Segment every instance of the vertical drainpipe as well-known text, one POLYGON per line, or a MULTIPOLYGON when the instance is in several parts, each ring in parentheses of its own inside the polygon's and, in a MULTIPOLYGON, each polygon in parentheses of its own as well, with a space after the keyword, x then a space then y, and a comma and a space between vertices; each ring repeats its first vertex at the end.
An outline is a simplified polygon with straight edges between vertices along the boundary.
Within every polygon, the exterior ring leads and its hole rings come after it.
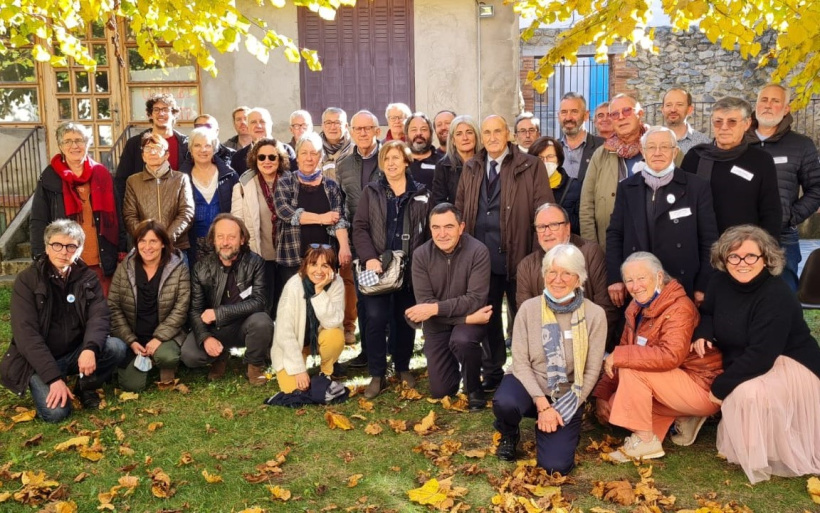
POLYGON ((478 86, 477 97, 477 118, 479 122, 483 119, 482 110, 482 91, 483 85, 481 71, 481 58, 482 54, 481 47, 481 25, 482 19, 479 15, 479 10, 480 0, 475 0, 475 18, 477 25, 477 42, 476 46, 477 58, 477 82, 478 86))

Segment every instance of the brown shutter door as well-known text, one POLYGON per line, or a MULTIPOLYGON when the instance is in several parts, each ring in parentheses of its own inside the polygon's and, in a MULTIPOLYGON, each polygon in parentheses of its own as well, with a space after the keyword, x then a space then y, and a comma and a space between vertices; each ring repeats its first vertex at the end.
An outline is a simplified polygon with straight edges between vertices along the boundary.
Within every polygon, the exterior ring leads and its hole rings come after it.
POLYGON ((301 66, 301 108, 308 110, 316 120, 326 107, 342 107, 350 116, 358 110, 369 109, 382 120, 385 106, 391 102, 404 102, 412 107, 414 103, 413 34, 413 0, 376 0, 358 2, 355 8, 340 8, 333 22, 326 21, 306 9, 299 9, 299 38, 304 46, 318 51, 323 67, 321 72, 311 72, 303 62, 301 66))

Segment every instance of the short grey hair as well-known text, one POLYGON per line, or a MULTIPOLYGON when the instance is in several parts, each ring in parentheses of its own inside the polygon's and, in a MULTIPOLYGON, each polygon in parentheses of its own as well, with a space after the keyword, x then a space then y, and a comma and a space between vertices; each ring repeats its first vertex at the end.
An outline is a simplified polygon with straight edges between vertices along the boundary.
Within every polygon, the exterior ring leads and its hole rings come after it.
POLYGON ((46 228, 44 232, 44 242, 47 247, 50 243, 52 238, 58 235, 63 235, 77 241, 79 248, 75 254, 78 255, 82 252, 85 240, 85 233, 80 224, 75 221, 68 219, 59 219, 50 223, 46 228))
POLYGON ((582 104, 584 110, 585 112, 587 108, 587 104, 586 100, 583 95, 576 92, 568 92, 562 96, 561 101, 568 100, 579 100, 582 104))
POLYGON ((289 121, 292 124, 294 120, 298 117, 304 118, 307 123, 312 127, 313 123, 311 114, 305 110, 297 110, 290 114, 289 121))
POLYGON ((785 97, 785 104, 790 104, 791 94, 790 89, 780 84, 771 82, 766 84, 762 87, 758 93, 758 97, 763 90, 770 87, 774 87, 780 89, 784 93, 785 97))
POLYGON ((542 267, 541 272, 542 278, 555 265, 560 266, 575 274, 579 277, 579 287, 583 287, 587 279, 587 270, 584 256, 578 248, 572 244, 559 244, 546 253, 542 261, 542 267))
POLYGON ((87 147, 90 146, 93 141, 92 133, 90 129, 79 123, 68 121, 70 122, 64 122, 58 125, 56 129, 56 137, 58 144, 62 144, 62 139, 66 133, 77 133, 81 135, 87 147))
POLYGON ((320 153, 320 160, 324 159, 324 152, 322 139, 320 135, 316 132, 308 131, 300 137, 296 143, 295 151, 297 155, 304 143, 308 142, 312 144, 316 150, 320 153))
POLYGON ((719 111, 738 110, 742 111, 744 119, 748 119, 751 116, 752 110, 750 103, 743 99, 735 97, 723 97, 714 103, 711 110, 712 115, 719 111))
POLYGON ((248 117, 253 113, 257 113, 261 115, 270 131, 272 127, 272 118, 270 113, 268 109, 261 107, 253 107, 248 113, 248 117))
POLYGON ((636 112, 643 112, 643 108, 638 100, 634 97, 628 94, 623 93, 619 93, 612 97, 609 102, 609 109, 611 112, 611 105, 615 100, 620 99, 627 99, 633 103, 633 107, 636 112))
POLYGON ((483 147, 480 129, 477 121, 472 116, 466 115, 458 115, 450 123, 448 138, 446 142, 446 156, 449 158, 450 162, 456 163, 459 159, 454 140, 454 134, 456 131, 459 124, 466 124, 475 132, 476 144, 475 153, 478 154, 483 147))
POLYGON ((639 251, 629 255, 621 265, 620 269, 622 280, 625 267, 629 264, 636 262, 643 262, 647 264, 653 274, 659 272, 663 273, 662 283, 667 285, 672 279, 664 269, 662 264, 658 258, 652 253, 643 251, 639 251))
POLYGON ((327 115, 330 114, 335 114, 339 115, 339 118, 343 125, 348 123, 347 113, 343 109, 336 107, 328 107, 322 114, 322 122, 324 122, 327 115))
POLYGON ((534 218, 536 218, 541 212, 546 210, 550 208, 554 208, 560 210, 564 218, 564 221, 568 222, 570 221, 568 213, 566 209, 561 205, 556 203, 546 202, 538 207, 535 211, 534 218))
POLYGON ((189 148, 193 148, 194 140, 204 139, 213 146, 214 154, 218 151, 220 144, 216 130, 212 128, 202 127, 192 129, 189 138, 189 148))
POLYGON ((668 134, 673 145, 677 146, 677 137, 675 133, 670 129, 664 126, 652 126, 641 136, 640 141, 641 147, 645 147, 645 146, 650 135, 657 133, 666 133, 668 134))
POLYGON ((539 132, 540 134, 540 119, 538 118, 531 112, 524 111, 515 118, 513 127, 513 131, 517 131, 517 128, 520 122, 524 120, 530 120, 539 132))
POLYGON ((351 121, 354 117, 359 116, 369 116, 376 127, 380 126, 380 122, 378 118, 375 114, 368 110, 363 109, 355 113, 351 118, 351 121))
POLYGON ((406 104, 402 103, 389 103, 385 109, 385 118, 387 122, 390 110, 395 109, 400 110, 406 119, 410 117, 412 113, 411 109, 406 104))

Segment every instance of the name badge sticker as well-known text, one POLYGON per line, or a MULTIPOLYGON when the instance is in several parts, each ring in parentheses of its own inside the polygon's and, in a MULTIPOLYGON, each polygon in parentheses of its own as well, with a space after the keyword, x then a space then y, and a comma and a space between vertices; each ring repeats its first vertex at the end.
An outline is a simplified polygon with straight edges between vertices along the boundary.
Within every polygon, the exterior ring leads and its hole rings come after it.
POLYGON ((251 295, 252 291, 252 286, 244 290, 245 291, 240 292, 240 297, 241 299, 245 299, 249 297, 251 295))
POLYGON ((670 220, 675 220, 680 218, 687 217, 692 215, 691 209, 688 207, 683 208, 671 211, 669 213, 670 220))
POLYGON ((435 164, 426 163, 422 163, 421 166, 422 169, 435 169, 435 164))
POLYGON ((570 330, 565 330, 563 334, 565 340, 570 340, 572 339, 572 331, 570 330))
POLYGON ((745 179, 745 180, 750 181, 754 178, 754 174, 742 168, 737 166, 733 166, 730 172, 745 179))
POLYGON ((778 156, 773 159, 775 164, 784 164, 788 163, 788 157, 786 156, 778 156))
POLYGON ((647 338, 640 336, 638 336, 637 339, 637 345, 642 346, 646 346, 647 342, 647 338))

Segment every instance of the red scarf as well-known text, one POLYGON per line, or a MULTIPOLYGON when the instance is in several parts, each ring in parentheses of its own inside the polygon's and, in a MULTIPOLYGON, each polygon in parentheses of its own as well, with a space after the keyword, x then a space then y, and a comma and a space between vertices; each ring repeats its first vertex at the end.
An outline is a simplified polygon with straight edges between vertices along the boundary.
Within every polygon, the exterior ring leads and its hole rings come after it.
POLYGON ((79 177, 68 167, 61 154, 56 154, 51 161, 51 166, 62 181, 64 208, 67 217, 82 223, 82 201, 76 190, 76 186, 90 182, 90 197, 93 213, 99 214, 100 224, 98 228, 100 235, 114 245, 119 246, 119 236, 118 215, 115 207, 113 181, 110 173, 106 167, 94 161, 89 156, 84 160, 82 173, 79 177))
POLYGON ((618 156, 625 159, 629 159, 641 152, 641 148, 640 137, 649 129, 648 125, 641 124, 638 139, 631 143, 628 143, 619 138, 617 134, 613 133, 611 137, 606 140, 604 146, 609 151, 616 152, 618 156))

